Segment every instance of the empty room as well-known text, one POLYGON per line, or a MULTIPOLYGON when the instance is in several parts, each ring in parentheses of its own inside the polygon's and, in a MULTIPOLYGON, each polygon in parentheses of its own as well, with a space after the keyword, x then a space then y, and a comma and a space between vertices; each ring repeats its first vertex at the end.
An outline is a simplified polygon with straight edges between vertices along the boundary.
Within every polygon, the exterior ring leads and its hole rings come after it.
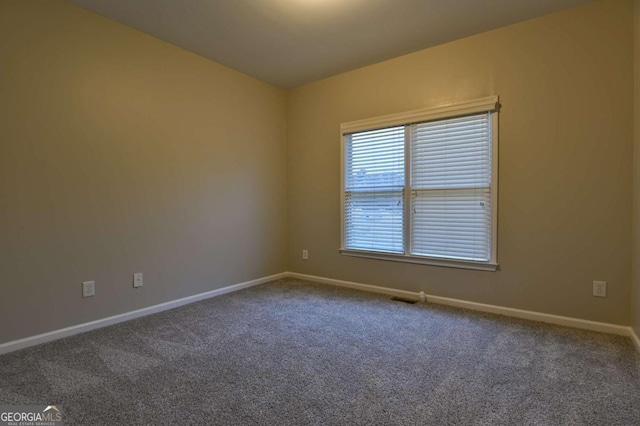
POLYGON ((0 425, 640 425, 640 0, 0 0, 0 425))

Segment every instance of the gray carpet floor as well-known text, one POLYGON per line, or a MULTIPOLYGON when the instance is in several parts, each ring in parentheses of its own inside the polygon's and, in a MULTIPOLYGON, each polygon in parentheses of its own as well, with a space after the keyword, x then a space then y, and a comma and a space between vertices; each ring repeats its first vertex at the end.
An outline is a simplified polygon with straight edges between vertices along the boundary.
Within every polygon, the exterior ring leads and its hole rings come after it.
POLYGON ((628 338, 538 323, 429 304, 405 304, 384 296, 290 279, 286 279, 5 355, 0 358, 0 404, 53 403, 62 407, 65 424, 94 425, 167 424, 256 425, 640 425, 640 357, 628 338))

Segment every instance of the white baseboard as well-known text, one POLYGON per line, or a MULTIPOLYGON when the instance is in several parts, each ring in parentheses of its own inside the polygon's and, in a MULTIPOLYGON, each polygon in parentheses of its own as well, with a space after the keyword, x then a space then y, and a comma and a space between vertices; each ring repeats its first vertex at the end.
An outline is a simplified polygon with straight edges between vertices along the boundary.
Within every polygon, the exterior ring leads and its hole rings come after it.
POLYGON ((630 331, 630 336, 635 345, 636 349, 640 352, 640 339, 633 328, 634 327, 629 327, 630 331))
POLYGON ((358 283, 323 277, 291 272, 287 272, 287 276, 292 278, 339 286, 371 292, 406 298, 415 299, 419 299, 419 293, 408 291, 390 288, 358 283))
MULTIPOLYGON (((536 321, 582 329, 626 336, 631 336, 632 331, 631 327, 574 318, 518 309, 479 303, 437 296, 426 295, 427 302, 441 304, 473 310, 492 313, 536 321)), ((290 272, 288 276, 294 278, 323 283, 367 291, 415 299, 419 299, 419 293, 341 280, 290 272)), ((635 336, 636 344, 640 347, 640 342, 635 336)))
POLYGON ((43 343, 55 340, 96 329, 145 316, 217 296, 255 286, 275 280, 287 277, 289 273, 281 273, 233 285, 167 302, 109 317, 37 335, 0 344, 0 355, 43 343))
POLYGON ((524 310, 500 306, 484 304, 473 302, 443 297, 427 295, 428 302, 463 308, 478 311, 493 313, 507 316, 565 326, 582 329, 626 336, 630 336, 630 327, 569 317, 524 310))

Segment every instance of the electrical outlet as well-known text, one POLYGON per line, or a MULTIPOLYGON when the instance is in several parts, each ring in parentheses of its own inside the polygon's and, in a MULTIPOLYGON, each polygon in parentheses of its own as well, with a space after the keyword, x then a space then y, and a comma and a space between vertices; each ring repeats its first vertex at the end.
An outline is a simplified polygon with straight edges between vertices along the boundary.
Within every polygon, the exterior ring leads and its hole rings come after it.
POLYGON ((304 249, 303 251, 302 249, 302 259, 304 260, 308 260, 308 250, 304 249))
POLYGON ((144 286, 143 285, 143 273, 134 273, 133 278, 133 287, 135 288, 144 286))
POLYGON ((603 298, 607 296, 607 282, 605 281, 593 281, 593 296, 596 297, 603 297, 603 298))
POLYGON ((84 298, 91 297, 95 296, 95 282, 93 281, 87 281, 82 283, 82 297, 84 298))

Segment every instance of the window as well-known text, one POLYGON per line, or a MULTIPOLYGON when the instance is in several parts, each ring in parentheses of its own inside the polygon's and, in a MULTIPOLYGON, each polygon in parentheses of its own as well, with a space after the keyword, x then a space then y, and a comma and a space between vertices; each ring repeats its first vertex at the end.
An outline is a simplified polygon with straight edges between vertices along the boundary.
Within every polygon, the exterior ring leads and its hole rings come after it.
POLYGON ((496 254, 497 214, 497 142, 498 98, 494 96, 469 102, 346 123, 341 126, 343 137, 342 245, 341 254, 476 269, 495 270, 497 266, 496 254))

